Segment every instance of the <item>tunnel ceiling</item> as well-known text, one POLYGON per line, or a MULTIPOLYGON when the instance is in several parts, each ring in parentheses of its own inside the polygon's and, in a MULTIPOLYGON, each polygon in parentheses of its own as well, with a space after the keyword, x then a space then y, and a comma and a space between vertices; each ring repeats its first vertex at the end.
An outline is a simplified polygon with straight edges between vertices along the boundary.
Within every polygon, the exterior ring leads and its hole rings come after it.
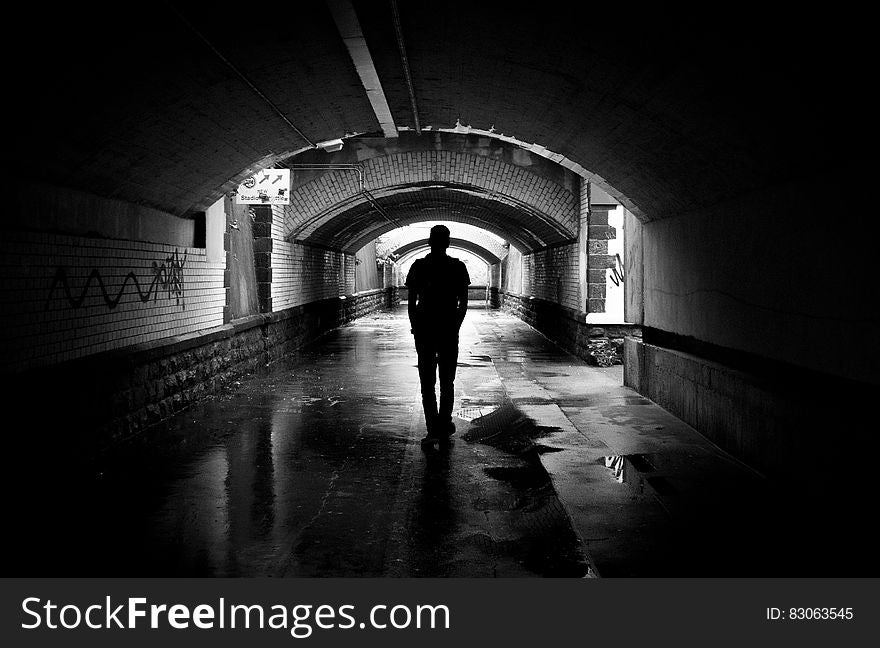
MULTIPOLYGON (((439 165, 438 169, 428 171, 444 173, 444 166, 459 167, 463 164, 473 167, 469 174, 490 171, 517 178, 527 178, 526 182, 543 180, 571 192, 576 192, 576 176, 571 171, 556 163, 513 144, 481 135, 424 130, 420 135, 410 131, 401 131, 396 139, 366 135, 350 137, 341 150, 329 154, 319 149, 304 151, 289 159, 283 166, 302 164, 363 164, 366 182, 375 189, 388 167, 400 167, 406 164, 425 165, 432 160, 439 165)), ((317 170, 298 170, 292 184, 296 186, 307 183, 324 172, 317 170)), ((457 172, 467 175, 466 170, 449 168, 443 176, 447 178, 457 172)), ((426 171, 414 170, 413 175, 417 176, 426 171)))
POLYGON ((506 255, 509 249, 509 243, 503 239, 481 228, 465 224, 446 221, 426 221, 426 222, 393 230, 378 238, 376 242, 376 251, 378 256, 385 257, 395 254, 399 255, 401 248, 412 243, 418 243, 427 242, 430 235, 430 229, 437 224, 442 224, 449 228, 452 239, 464 240, 485 250, 493 256, 500 259, 506 255))
MULTIPOLYGON (((664 6, 662 15, 626 9, 624 15, 606 15, 593 5, 548 2, 516 9, 506 2, 435 3, 400 1, 400 14, 421 126, 435 128, 469 125, 546 146, 598 174, 647 220, 667 217, 791 178, 850 163, 843 153, 858 131, 869 102, 841 102, 835 90, 860 81, 844 62, 864 59, 870 39, 855 36, 822 48, 825 35, 862 29, 840 16, 807 12, 777 18, 767 13, 727 12, 723 19, 690 11, 679 16, 664 6)), ((349 134, 381 132, 378 121, 326 4, 309 0, 255 11, 236 3, 143 3, 121 7, 117 4, 29 3, 19 8, 16 23, 39 26, 7 38, 7 86, 11 91, 12 157, 26 181, 45 181, 180 214, 201 210, 253 171, 320 142, 349 134), (223 61, 232 62, 246 82, 223 61)), ((357 0, 354 4, 393 119, 400 128, 415 126, 389 4, 357 0)))
MULTIPOLYGON (((450 249, 458 249, 465 250, 474 254, 490 265, 498 263, 501 259, 497 255, 478 244, 468 240, 455 238, 450 238, 450 249)), ((393 252, 400 257, 402 262, 404 257, 412 253, 417 253, 430 248, 430 243, 427 238, 422 240, 413 241, 403 245, 393 252)))
POLYGON ((533 251, 573 240, 575 236, 550 216, 526 205, 519 204, 504 196, 487 194, 465 187, 434 186, 420 187, 402 187, 385 193, 374 194, 374 202, 360 196, 351 201, 336 205, 320 220, 322 224, 304 228, 290 236, 291 240, 352 252, 358 250, 367 242, 388 231, 389 226, 428 220, 448 220, 476 225, 515 243, 516 247, 522 251, 533 251))
POLYGON ((377 198, 381 213, 372 203, 364 201, 339 214, 309 236, 306 242, 354 253, 370 241, 398 227, 428 220, 461 222, 483 228, 509 241, 521 250, 531 251, 570 240, 544 215, 528 212, 487 196, 443 188, 416 188, 377 198))
POLYGON ((580 177, 556 164, 510 144, 484 137, 445 133, 403 134, 391 144, 386 140, 352 138, 341 151, 330 156, 329 163, 316 162, 314 153, 297 156, 288 163, 292 168, 291 204, 284 208, 284 232, 287 239, 351 251, 380 227, 388 223, 392 211, 409 222, 421 212, 424 219, 443 219, 445 213, 492 223, 522 250, 532 250, 572 240, 576 237, 579 209, 580 177), (333 168, 311 168, 313 164, 338 165, 333 168))

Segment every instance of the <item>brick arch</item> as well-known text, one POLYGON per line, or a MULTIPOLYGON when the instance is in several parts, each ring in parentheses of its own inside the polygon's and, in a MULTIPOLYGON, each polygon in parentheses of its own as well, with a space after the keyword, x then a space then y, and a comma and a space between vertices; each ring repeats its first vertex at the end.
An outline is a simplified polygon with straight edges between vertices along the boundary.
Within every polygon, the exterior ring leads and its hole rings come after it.
POLYGON ((383 235, 377 241, 376 247, 378 256, 388 256, 411 242, 428 240, 430 227, 436 224, 442 224, 449 227, 451 238, 470 241, 491 253, 495 257, 501 258, 507 254, 509 247, 509 243, 495 235, 483 229, 474 226, 461 223, 438 221, 427 221, 423 223, 396 229, 383 235))
POLYGON ((519 250, 526 252, 541 249, 560 242, 570 242, 571 236, 560 234, 539 217, 488 197, 445 189, 429 188, 401 191, 382 197, 377 202, 382 210, 382 214, 366 201, 344 211, 313 233, 305 242, 350 253, 355 252, 372 240, 398 227, 431 220, 459 222, 475 226, 493 233, 508 241, 519 250))
MULTIPOLYGON (((489 264, 495 264, 500 262, 501 258, 491 251, 477 243, 463 239, 450 238, 450 249, 458 249, 465 250, 474 254, 489 264)), ((394 251, 394 254, 403 257, 430 247, 429 240, 426 238, 404 244, 394 251)))
MULTIPOLYGON (((402 285, 406 278, 403 269, 422 253, 426 252, 429 248, 427 244, 423 246, 415 247, 396 260, 401 270, 400 279, 402 285)), ((476 251, 467 249, 462 247, 456 247, 450 246, 449 251, 449 255, 463 261, 459 253, 466 252, 476 255, 477 259, 487 264, 491 268, 491 264, 476 251)), ((491 271, 487 275, 487 281, 491 284, 491 271)), ((478 287, 473 282, 475 277, 471 276, 472 281, 471 288, 478 287)))
MULTIPOLYGON (((404 201, 400 196, 407 193, 436 201, 438 192, 445 192, 443 200, 456 204, 470 202, 493 205, 493 209, 507 217, 505 231, 520 224, 528 231, 519 239, 524 249, 535 249, 573 239, 577 232, 578 199, 571 185, 567 186, 523 167, 495 158, 460 151, 423 150, 395 153, 365 160, 361 163, 364 187, 382 204, 396 205, 404 201)), ((284 209, 284 232, 287 239, 321 244, 340 249, 349 249, 352 236, 346 235, 353 217, 362 220, 365 231, 372 228, 383 218, 361 191, 360 175, 352 170, 332 170, 292 189, 289 206, 284 209)))

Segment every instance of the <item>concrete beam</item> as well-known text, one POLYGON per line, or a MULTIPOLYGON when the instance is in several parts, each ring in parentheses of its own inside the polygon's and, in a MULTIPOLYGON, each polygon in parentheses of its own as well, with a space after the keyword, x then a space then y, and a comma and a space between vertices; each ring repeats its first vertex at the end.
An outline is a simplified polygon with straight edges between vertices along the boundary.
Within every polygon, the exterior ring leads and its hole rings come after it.
POLYGON ((353 6, 349 0, 327 0, 327 5, 330 10, 337 27, 355 67, 385 138, 397 138, 398 132, 395 123, 359 22, 353 6))

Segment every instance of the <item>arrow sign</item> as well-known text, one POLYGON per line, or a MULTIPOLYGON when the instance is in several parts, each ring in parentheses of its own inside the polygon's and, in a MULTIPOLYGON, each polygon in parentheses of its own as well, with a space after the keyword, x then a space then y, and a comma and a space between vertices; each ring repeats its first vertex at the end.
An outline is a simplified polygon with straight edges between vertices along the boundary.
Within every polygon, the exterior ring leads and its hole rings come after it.
POLYGON ((290 169, 265 169, 250 177, 240 184, 236 193, 236 204, 275 204, 288 205, 290 189, 290 169))

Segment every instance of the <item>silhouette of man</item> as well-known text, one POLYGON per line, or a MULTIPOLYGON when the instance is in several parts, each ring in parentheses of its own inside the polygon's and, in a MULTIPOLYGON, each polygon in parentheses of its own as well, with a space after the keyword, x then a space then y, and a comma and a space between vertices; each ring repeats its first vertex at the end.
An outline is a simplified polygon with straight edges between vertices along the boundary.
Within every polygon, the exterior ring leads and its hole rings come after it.
POLYGON ((456 430, 451 419, 454 396, 454 381, 457 363, 459 330, 466 314, 470 277, 463 262, 446 254, 450 239, 450 230, 441 224, 430 229, 429 243, 432 251, 425 257, 414 262, 409 272, 405 283, 409 290, 408 301, 408 312, 417 353, 423 406, 429 438, 446 438, 456 430), (439 411, 434 388, 438 372, 440 385, 439 411))

